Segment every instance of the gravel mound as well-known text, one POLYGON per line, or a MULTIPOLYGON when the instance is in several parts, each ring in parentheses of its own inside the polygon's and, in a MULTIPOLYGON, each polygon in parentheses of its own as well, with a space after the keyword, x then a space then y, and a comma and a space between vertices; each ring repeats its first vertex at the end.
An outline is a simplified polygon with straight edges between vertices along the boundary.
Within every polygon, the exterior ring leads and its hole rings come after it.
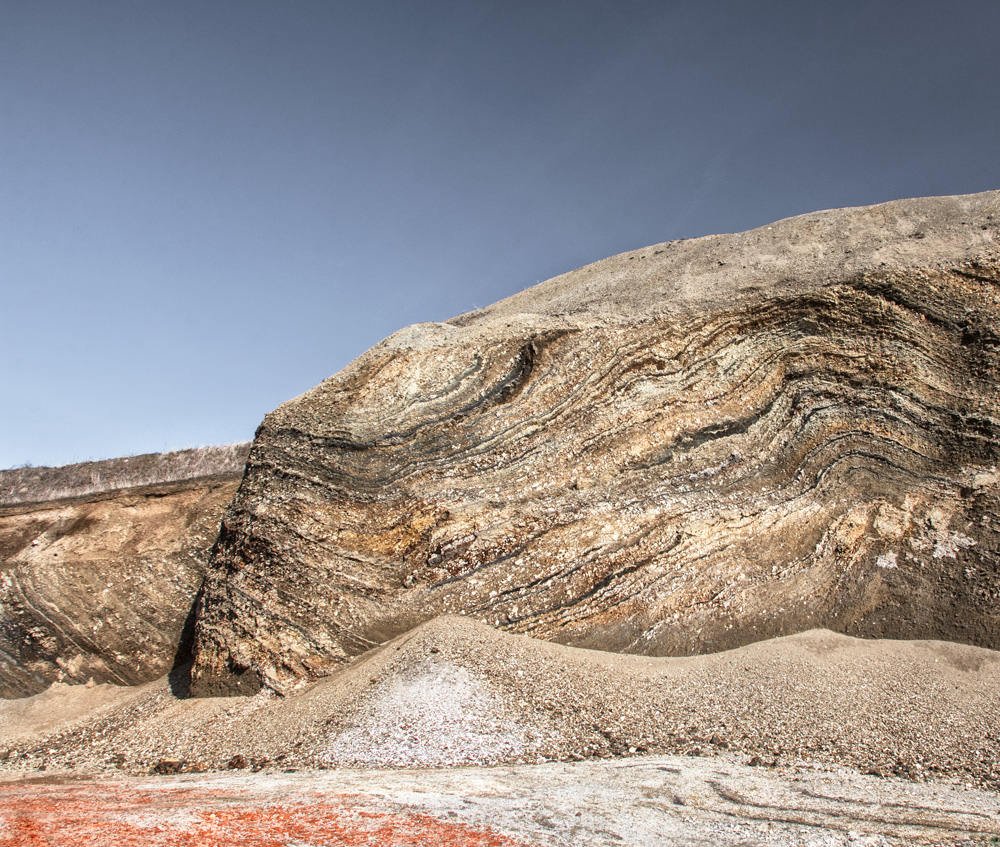
POLYGON ((363 707, 351 709, 350 720, 357 723, 334 737, 324 762, 331 765, 374 766, 438 766, 464 763, 489 764, 520 758, 530 746, 525 731, 514 722, 514 717, 486 679, 461 666, 425 660, 371 691, 363 707))
POLYGON ((33 722, 31 715, 49 714, 66 692, 52 689, 32 699, 0 703, 0 768, 19 773, 40 770, 175 772, 245 768, 274 771, 339 766, 390 767, 509 763, 625 757, 643 754, 726 755, 755 766, 774 767, 798 762, 847 766, 870 774, 915 780, 944 779, 1000 791, 1000 652, 941 642, 866 641, 816 630, 709 656, 657 659, 577 649, 504 633, 465 618, 443 616, 377 648, 333 676, 281 697, 265 691, 251 698, 176 699, 164 679, 136 689, 92 688, 96 711, 85 714, 76 697, 72 718, 58 725, 33 722))

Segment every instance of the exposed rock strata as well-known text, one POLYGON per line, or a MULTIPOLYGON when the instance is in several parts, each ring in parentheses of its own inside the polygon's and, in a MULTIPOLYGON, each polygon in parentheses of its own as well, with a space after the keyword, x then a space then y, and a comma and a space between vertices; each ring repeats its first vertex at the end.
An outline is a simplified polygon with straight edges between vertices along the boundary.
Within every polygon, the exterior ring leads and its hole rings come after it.
POLYGON ((236 490, 238 478, 232 477, 156 486, 73 500, 0 509, 0 698, 21 697, 43 691, 51 682, 106 682, 133 684, 157 678, 169 669, 176 655, 178 641, 202 579, 223 511, 236 490))
POLYGON ((257 433, 244 480, 221 528, 197 622, 193 690, 204 693, 287 687, 302 677, 323 676, 349 658, 435 614, 460 612, 517 633, 583 646, 654 655, 704 653, 820 626, 856 636, 945 639, 1000 649, 1000 473, 1000 192, 817 213, 741 234, 662 244, 599 262, 447 323, 411 326, 373 348, 337 375, 268 415, 257 433))

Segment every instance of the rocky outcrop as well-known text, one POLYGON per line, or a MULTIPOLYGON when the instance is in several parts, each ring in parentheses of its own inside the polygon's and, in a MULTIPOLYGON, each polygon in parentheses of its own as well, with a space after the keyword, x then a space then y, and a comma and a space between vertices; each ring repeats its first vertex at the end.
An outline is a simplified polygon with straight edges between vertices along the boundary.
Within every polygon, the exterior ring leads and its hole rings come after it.
POLYGON ((443 324, 422 324, 396 333, 319 386, 267 415, 257 434, 242 485, 223 522, 197 614, 193 690, 199 694, 285 688, 318 675, 436 614, 460 613, 518 633, 581 646, 659 656, 709 652, 820 626, 854 636, 945 639, 1000 649, 1000 192, 815 213, 742 234, 667 243, 610 258, 443 324))
POLYGON ((0 697, 13 698, 38 693, 54 682, 110 682, 129 685, 154 679, 169 670, 203 576, 223 511, 234 495, 239 479, 231 475, 209 479, 158 485, 62 501, 0 508, 0 697))

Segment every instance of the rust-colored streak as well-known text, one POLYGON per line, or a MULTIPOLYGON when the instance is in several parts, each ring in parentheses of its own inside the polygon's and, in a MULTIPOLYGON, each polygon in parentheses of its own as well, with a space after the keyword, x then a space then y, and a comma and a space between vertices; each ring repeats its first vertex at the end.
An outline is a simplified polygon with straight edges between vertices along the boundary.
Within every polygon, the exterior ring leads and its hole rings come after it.
POLYGON ((387 812, 367 807, 365 797, 335 795, 322 801, 278 803, 264 800, 260 803, 236 802, 231 794, 216 790, 171 790, 159 792, 120 790, 116 785, 80 787, 18 786, 0 788, 0 847, 188 847, 281 847, 302 843, 336 847, 529 847, 524 842, 516 841, 490 830, 407 811, 387 812))

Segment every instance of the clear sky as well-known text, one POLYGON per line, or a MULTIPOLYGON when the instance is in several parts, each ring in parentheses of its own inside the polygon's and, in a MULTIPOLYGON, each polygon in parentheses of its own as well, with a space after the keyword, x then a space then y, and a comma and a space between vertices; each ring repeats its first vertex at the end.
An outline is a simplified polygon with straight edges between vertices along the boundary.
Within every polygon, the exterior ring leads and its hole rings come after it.
POLYGON ((1000 3, 995 0, 640 2, 293 0, 0 0, 0 466, 54 464, 249 439, 266 412, 324 379, 394 330, 418 321, 443 320, 604 256, 679 237, 743 230, 802 212, 916 196, 975 192, 1000 187, 1000 3))

